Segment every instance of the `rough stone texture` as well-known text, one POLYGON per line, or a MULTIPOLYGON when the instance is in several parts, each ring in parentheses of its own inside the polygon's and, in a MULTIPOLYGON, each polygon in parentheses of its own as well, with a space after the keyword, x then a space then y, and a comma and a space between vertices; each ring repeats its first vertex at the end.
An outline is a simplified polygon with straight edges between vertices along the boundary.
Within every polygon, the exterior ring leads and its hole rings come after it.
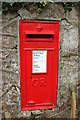
MULTIPOLYGON (((59 103, 58 101, 58 106, 62 106, 67 100, 69 95, 70 95, 69 88, 69 83, 78 80, 78 11, 77 9, 73 7, 72 10, 72 11, 66 13, 65 14, 64 9, 61 3, 54 3, 56 4, 47 3, 49 4, 45 6, 42 12, 39 12, 38 8, 37 10, 37 6, 32 6, 31 4, 26 8, 28 9, 22 9, 22 8, 16 13, 12 15, 12 14, 2 15, 3 20, 2 18, 3 23, 0 29, 2 28, 2 44, 0 44, 0 47, 2 47, 2 49, 0 49, 0 60, 2 60, 2 91, 0 95, 0 100, 2 97, 2 107, 3 111, 0 111, 0 116, 2 112, 3 114, 3 116, 12 116, 13 118, 17 116, 18 117, 28 117, 28 119, 31 115, 31 111, 27 111, 23 112, 20 111, 20 99, 19 95, 20 93, 19 76, 18 67, 19 69, 18 62, 18 23, 17 21, 22 18, 23 19, 39 18, 48 19, 59 19, 61 20, 60 37, 60 60, 59 67, 58 92, 58 97, 59 103), (6 111, 5 110, 5 106, 7 106, 6 111)), ((39 114, 43 113, 39 110, 35 110, 37 111, 32 111, 34 115, 35 114, 39 114)), ((68 114, 64 116, 67 118, 69 118, 68 114)))
POLYGON ((75 54, 75 55, 79 54, 76 52, 78 52, 77 48, 78 50, 78 28, 77 27, 69 26, 68 28, 64 29, 63 37, 63 41, 62 46, 63 55, 70 54, 71 54, 71 52, 75 54))
POLYGON ((69 11, 66 12, 65 17, 68 21, 68 23, 69 21, 71 25, 72 24, 74 26, 78 26, 78 19, 79 15, 78 14, 78 10, 74 7, 72 7, 72 11, 68 12, 69 11))
POLYGON ((19 9, 18 13, 21 17, 23 19, 36 19, 40 12, 39 11, 37 6, 34 7, 33 5, 29 5, 26 10, 25 8, 23 9, 19 9), (35 13, 35 11, 36 11, 36 12, 35 13))
POLYGON ((59 5, 57 4, 50 4, 52 3, 49 4, 46 6, 45 7, 43 10, 43 12, 41 12, 41 14, 37 17, 40 17, 44 19, 45 17, 49 19, 50 18, 59 19, 63 19, 65 17, 64 14, 65 16, 64 11, 64 7, 63 9, 62 4, 59 3, 59 5))

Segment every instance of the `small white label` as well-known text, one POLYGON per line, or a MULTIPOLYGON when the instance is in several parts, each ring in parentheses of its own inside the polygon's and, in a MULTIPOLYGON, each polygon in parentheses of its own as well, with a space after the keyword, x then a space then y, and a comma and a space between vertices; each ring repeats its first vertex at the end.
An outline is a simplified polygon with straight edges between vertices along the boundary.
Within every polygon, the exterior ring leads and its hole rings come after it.
POLYGON ((47 62, 46 64, 47 60, 47 51, 45 50, 33 50, 33 65, 32 72, 35 73, 43 73, 47 72, 47 67, 46 66, 47 62))

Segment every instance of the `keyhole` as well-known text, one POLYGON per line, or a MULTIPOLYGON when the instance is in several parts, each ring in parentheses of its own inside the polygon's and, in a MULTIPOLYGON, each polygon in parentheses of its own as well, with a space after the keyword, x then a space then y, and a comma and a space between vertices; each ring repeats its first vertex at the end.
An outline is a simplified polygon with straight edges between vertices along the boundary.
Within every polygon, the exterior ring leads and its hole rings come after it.
POLYGON ((32 75, 31 78, 32 80, 32 75))

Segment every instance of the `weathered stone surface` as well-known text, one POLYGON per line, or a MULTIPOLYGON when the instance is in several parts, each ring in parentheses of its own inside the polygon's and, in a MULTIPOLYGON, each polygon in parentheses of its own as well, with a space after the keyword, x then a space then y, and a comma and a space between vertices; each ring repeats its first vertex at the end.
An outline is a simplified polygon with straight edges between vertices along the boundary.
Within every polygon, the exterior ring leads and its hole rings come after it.
POLYGON ((78 45, 78 28, 76 27, 71 26, 66 29, 64 29, 63 38, 62 49, 63 55, 70 54, 71 54, 72 51, 73 53, 77 54, 78 50, 77 51, 78 45))
MULTIPOLYGON (((2 32, 4 36, 7 36, 6 33, 8 34, 8 37, 11 33, 13 36, 12 37, 17 37, 18 34, 18 21, 17 21, 19 18, 18 16, 16 19, 9 20, 8 22, 2 23, 3 26, 6 24, 6 27, 3 28, 2 30, 2 32), (5 34, 5 35, 4 34, 5 34)), ((10 37, 11 37, 11 36, 10 37)))
POLYGON ((58 81, 59 89, 58 88, 59 92, 58 91, 59 95, 58 100, 61 100, 58 102, 58 106, 62 106, 60 105, 67 102, 65 101, 69 98, 67 97, 71 97, 70 91, 69 90, 70 88, 69 87, 72 81, 73 82, 74 82, 78 80, 78 56, 75 56, 71 55, 69 56, 61 57, 61 58, 59 66, 59 77, 58 81))
POLYGON ((67 19, 62 19, 61 22, 61 26, 69 26, 70 25, 67 19))
POLYGON ((39 16, 39 17, 44 18, 48 17, 47 18, 49 19, 50 18, 60 19, 65 18, 64 9, 62 5, 63 4, 57 3, 54 4, 48 3, 47 7, 46 5, 45 8, 44 7, 43 11, 39 16))
POLYGON ((16 13, 10 14, 12 13, 8 13, 6 14, 2 14, 2 18, 3 22, 9 21, 9 20, 13 19, 19 15, 16 13))
POLYGON ((38 13, 37 15, 34 11, 32 14, 27 10, 25 9, 21 9, 18 11, 18 15, 19 13, 22 19, 29 19, 33 18, 33 19, 37 17, 38 13))
POLYGON ((60 64, 60 72, 59 76, 61 77, 60 80, 62 83, 63 84, 70 81, 77 81, 78 77, 78 56, 74 57, 76 56, 73 56, 69 57, 68 58, 66 57, 61 59, 60 64))
POLYGON ((78 26, 78 10, 74 7, 72 7, 72 11, 68 12, 68 10, 65 14, 66 19, 74 26, 74 25, 78 26))
POLYGON ((17 38, 13 36, 14 37, 9 36, 7 37, 6 35, 2 37, 2 42, 1 46, 4 48, 13 49, 17 47, 18 42, 17 38))
POLYGON ((31 118, 31 111, 22 111, 18 114, 18 118, 22 117, 24 118, 28 117, 26 118, 31 118))
POLYGON ((39 110, 35 110, 31 112, 34 114, 39 114, 43 113, 39 110))

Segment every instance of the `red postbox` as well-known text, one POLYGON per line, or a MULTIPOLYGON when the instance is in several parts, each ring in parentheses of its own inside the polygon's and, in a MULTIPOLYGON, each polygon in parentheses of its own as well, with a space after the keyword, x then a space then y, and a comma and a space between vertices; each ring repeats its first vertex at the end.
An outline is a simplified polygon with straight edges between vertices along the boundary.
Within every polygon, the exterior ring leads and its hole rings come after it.
POLYGON ((32 20, 22 20, 18 21, 20 22, 20 74, 21 92, 21 110, 24 111, 28 110, 45 109, 50 109, 56 107, 57 91, 57 86, 58 68, 58 61, 59 43, 59 21, 50 21, 32 20))

